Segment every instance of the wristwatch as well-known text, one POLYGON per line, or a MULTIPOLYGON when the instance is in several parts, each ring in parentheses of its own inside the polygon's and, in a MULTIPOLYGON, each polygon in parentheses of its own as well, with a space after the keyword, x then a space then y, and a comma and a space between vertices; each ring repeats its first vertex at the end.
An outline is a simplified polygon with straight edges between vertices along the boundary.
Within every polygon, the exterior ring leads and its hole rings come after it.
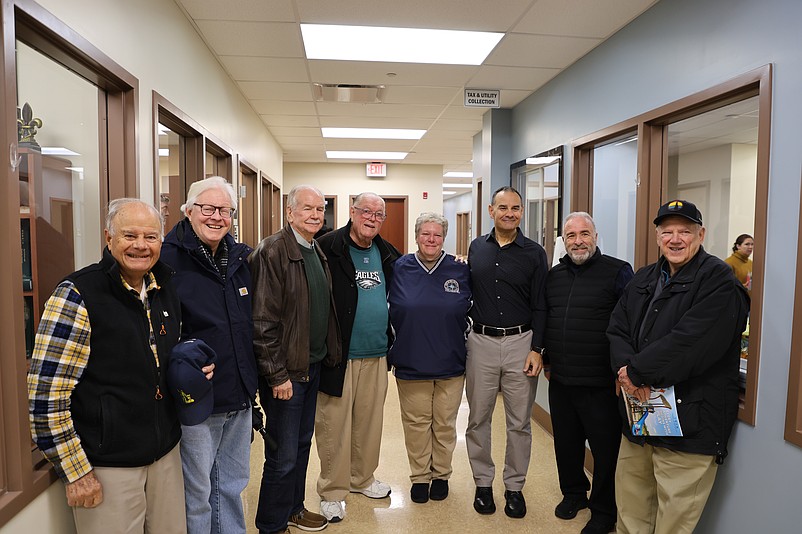
POLYGON ((545 356, 546 349, 543 347, 536 346, 532 346, 531 349, 533 351, 538 353, 542 356, 545 356))

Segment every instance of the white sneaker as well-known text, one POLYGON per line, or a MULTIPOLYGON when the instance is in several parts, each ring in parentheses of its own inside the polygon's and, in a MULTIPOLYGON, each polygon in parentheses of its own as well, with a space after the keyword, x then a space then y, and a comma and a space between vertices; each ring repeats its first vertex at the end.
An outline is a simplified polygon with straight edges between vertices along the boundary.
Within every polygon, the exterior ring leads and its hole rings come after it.
POLYGON ((391 492, 391 487, 387 484, 382 482, 377 479, 374 479, 370 486, 361 489, 353 488, 353 487, 349 490, 353 493, 360 493, 372 499, 380 499, 388 497, 391 492))
POLYGON ((320 512, 329 522, 334 523, 341 522, 345 515, 345 501, 320 501, 320 512))

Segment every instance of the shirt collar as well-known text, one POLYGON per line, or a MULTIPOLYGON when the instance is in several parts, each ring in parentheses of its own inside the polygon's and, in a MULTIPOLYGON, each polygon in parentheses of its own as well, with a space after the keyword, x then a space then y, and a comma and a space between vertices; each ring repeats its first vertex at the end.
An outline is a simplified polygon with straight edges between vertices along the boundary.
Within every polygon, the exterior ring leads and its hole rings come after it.
POLYGON ((290 225, 290 228, 295 236, 296 239, 299 244, 300 245, 308 249, 314 249, 313 243, 306 240, 295 228, 290 225))

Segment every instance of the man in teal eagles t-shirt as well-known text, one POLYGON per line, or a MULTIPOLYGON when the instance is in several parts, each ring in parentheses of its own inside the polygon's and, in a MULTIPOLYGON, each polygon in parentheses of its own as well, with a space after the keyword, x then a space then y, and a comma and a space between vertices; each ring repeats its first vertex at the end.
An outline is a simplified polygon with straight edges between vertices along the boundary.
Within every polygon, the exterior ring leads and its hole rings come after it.
POLYGON ((356 197, 350 211, 350 220, 345 226, 323 236, 318 243, 329 261, 332 277, 332 292, 343 341, 342 348, 344 363, 335 368, 323 369, 315 425, 316 442, 321 463, 321 471, 317 486, 321 501, 321 513, 332 523, 345 518, 345 500, 350 491, 376 499, 389 497, 390 486, 376 479, 373 474, 378 466, 383 417, 383 407, 388 384, 386 355, 388 351, 388 312, 386 296, 394 261, 401 253, 378 235, 386 216, 384 200, 372 193, 363 193, 356 197))

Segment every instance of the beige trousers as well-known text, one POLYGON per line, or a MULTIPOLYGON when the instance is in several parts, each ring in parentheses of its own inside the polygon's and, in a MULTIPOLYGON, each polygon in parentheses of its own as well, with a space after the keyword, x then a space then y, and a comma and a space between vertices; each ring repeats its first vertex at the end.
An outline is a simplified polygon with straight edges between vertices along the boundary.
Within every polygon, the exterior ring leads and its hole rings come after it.
POLYGON ((186 517, 182 468, 179 445, 166 455, 149 466, 134 468, 95 467, 94 472, 102 487, 104 501, 95 508, 72 508, 78 534, 186 534, 186 517))
POLYGON ((335 397, 319 392, 315 422, 315 437, 320 463, 320 474, 317 484, 317 491, 323 501, 343 501, 351 489, 365 488, 374 482, 374 474, 379 462, 384 406, 388 384, 388 371, 386 357, 348 360, 342 397, 335 397))
POLYGON ((639 446, 622 437, 615 479, 615 491, 618 510, 617 529, 618 534, 689 534, 693 532, 703 510, 715 480, 717 469, 714 456, 679 452, 649 445, 639 446))
POLYGON ((491 487, 495 476, 495 466, 491 452, 491 423, 498 392, 502 392, 506 423, 506 446, 503 478, 505 489, 513 491, 521 491, 525 483, 531 455, 531 413, 536 393, 537 377, 527 377, 524 373, 524 364, 530 349, 532 331, 521 334, 503 337, 493 337, 471 332, 468 336, 467 344, 468 354, 466 365, 466 394, 470 410, 466 435, 467 450, 476 486, 491 487))
POLYGON ((448 480, 452 472, 452 458, 456 443, 456 420, 464 385, 464 375, 452 378, 429 380, 408 380, 396 379, 406 446, 411 473, 410 479, 412 483, 426 483, 434 479, 448 480))

